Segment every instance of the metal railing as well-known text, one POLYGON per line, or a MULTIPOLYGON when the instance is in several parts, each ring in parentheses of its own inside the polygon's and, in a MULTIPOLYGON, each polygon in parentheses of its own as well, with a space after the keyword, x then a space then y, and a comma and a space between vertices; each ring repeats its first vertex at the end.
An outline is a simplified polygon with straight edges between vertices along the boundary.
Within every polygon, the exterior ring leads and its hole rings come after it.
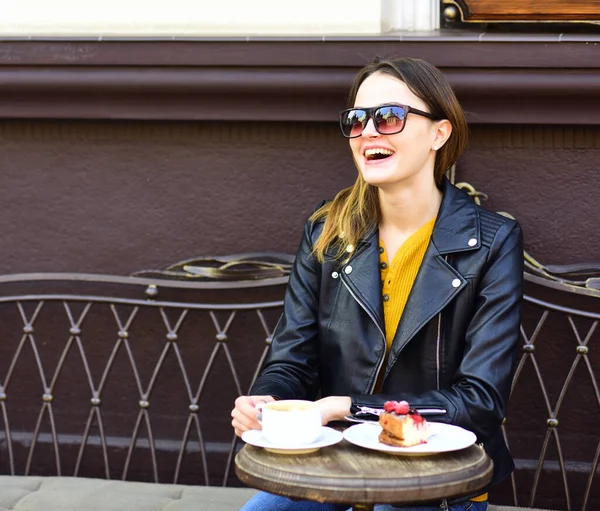
POLYGON ((38 274, 0 276, 0 287, 27 288, 0 297, 0 465, 1 473, 75 475, 199 484, 228 483, 236 444, 228 415, 236 396, 247 392, 268 349, 272 331, 281 312, 284 278, 237 283, 163 281, 102 275, 38 274), (268 299, 265 286, 275 289, 276 299, 268 299), (186 467, 185 458, 192 458, 186 467))
POLYGON ((551 280, 526 272, 525 276, 529 293, 525 294, 524 319, 521 328, 522 348, 513 382, 507 420, 503 426, 504 434, 515 458, 517 469, 511 478, 512 503, 531 507, 542 506, 561 509, 588 511, 595 509, 600 501, 600 492, 593 492, 593 484, 598 482, 597 472, 600 454, 600 395, 597 377, 600 362, 598 342, 600 315, 600 291, 551 280))
MULTIPOLYGON (((280 314, 287 277, 248 282, 193 282, 99 275, 58 274, 0 275, 0 474, 67 475, 195 484, 238 484, 231 469, 234 454, 239 447, 230 426, 230 410, 236 396, 247 392, 263 361, 280 314)), ((502 429, 518 466, 501 497, 513 504, 566 509, 570 511, 593 511, 599 498, 598 469, 600 450, 600 394, 597 376, 600 352, 597 348, 600 291, 574 287, 526 272, 525 314, 521 331, 523 344, 515 375, 507 420, 502 429)))

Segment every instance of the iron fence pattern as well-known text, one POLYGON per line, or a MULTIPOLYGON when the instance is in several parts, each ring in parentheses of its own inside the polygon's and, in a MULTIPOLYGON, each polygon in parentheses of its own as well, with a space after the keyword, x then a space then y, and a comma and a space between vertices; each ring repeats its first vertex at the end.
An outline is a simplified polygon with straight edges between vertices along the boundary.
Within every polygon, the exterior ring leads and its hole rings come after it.
MULTIPOLYGON (((263 362, 281 310, 286 278, 240 283, 159 281, 145 278, 67 274, 34 274, 0 276, 0 474, 66 475, 191 484, 237 485, 231 466, 239 445, 230 426, 230 411, 236 396, 247 393, 263 362)), ((518 466, 509 483, 511 504, 563 508, 569 511, 593 511, 599 498, 598 467, 600 456, 600 394, 598 382, 598 332, 600 295, 529 275, 520 354, 515 374, 509 411, 503 431, 518 466)))

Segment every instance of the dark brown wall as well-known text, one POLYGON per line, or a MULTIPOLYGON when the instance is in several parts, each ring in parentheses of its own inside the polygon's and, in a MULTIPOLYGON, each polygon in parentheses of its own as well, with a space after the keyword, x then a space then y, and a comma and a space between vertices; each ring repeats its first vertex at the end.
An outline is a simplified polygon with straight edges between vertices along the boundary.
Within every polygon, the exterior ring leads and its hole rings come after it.
POLYGON ((600 190, 600 130, 596 127, 534 127, 513 126, 504 128, 474 127, 470 146, 459 165, 457 180, 465 180, 490 196, 485 205, 491 209, 507 211, 517 217, 524 229, 526 249, 541 262, 554 264, 587 261, 599 261, 600 240, 597 235, 600 212, 598 197, 600 190))
MULTIPOLYGON (((448 76, 468 114, 472 134, 471 143, 458 164, 457 181, 467 181, 489 196, 488 208, 513 213, 524 227, 527 251, 544 263, 572 263, 599 259, 597 230, 600 214, 596 201, 599 190, 600 122, 598 36, 581 34, 506 34, 451 32, 427 35, 393 35, 383 38, 342 38, 290 40, 104 41, 0 41, 0 160, 1 164, 0 273, 55 271, 128 274, 143 268, 159 267, 197 255, 260 250, 295 251, 304 221, 320 201, 353 182, 355 173, 346 142, 340 135, 334 121, 354 72, 374 55, 405 55, 424 58, 441 68, 448 76)), ((575 353, 567 322, 544 337, 543 375, 551 380, 575 353)), ((535 379, 519 389, 515 407, 517 414, 529 416, 535 404, 535 443, 543 441, 546 414, 535 379)), ((511 437, 517 450, 520 500, 527 499, 537 454, 521 449, 529 437, 519 434, 511 437)), ((565 508, 557 468, 542 477, 539 507, 565 508)), ((591 460, 569 450, 571 490, 580 500, 587 477, 580 465, 591 460)), ((598 443, 592 424, 563 433, 572 450, 578 434, 598 443)), ((583 397, 595 399, 588 379, 577 376, 575 411, 583 397)), ((496 502, 509 503, 511 491, 507 488, 493 495, 496 502)), ((525 329, 531 335, 535 321, 525 329)))
MULTIPOLYGON (((196 255, 261 250, 295 251, 303 222, 318 202, 353 182, 355 173, 346 143, 333 123, 245 123, 241 125, 219 122, 38 121, 3 120, 0 126, 0 147, 2 174, 0 231, 3 238, 0 261, 0 272, 67 271, 127 274, 141 268, 156 267, 196 255)), ((488 208, 511 212, 523 223, 528 251, 544 262, 559 263, 598 260, 599 241, 595 234, 600 215, 596 202, 599 186, 600 128, 492 126, 473 125, 470 145, 457 167, 457 181, 467 181, 489 195, 488 208)))
POLYGON ((3 157, 3 185, 0 199, 5 206, 0 225, 4 238, 0 272, 49 271, 100 272, 126 274, 141 268, 159 266, 196 255, 261 250, 295 251, 304 219, 323 198, 331 197, 337 188, 352 184, 352 169, 345 143, 337 134, 336 127, 323 125, 246 123, 239 126, 222 123, 97 122, 59 121, 3 121, 0 136, 0 151, 3 157))

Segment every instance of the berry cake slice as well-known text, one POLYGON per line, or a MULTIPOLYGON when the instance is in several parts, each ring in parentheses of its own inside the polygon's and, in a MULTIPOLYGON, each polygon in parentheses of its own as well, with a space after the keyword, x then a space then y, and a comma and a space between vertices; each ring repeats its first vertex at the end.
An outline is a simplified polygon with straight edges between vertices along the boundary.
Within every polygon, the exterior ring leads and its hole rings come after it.
POLYGON ((400 447, 408 447, 420 444, 427 443, 430 435, 429 426, 427 422, 415 409, 411 409, 407 401, 387 401, 384 405, 384 411, 379 418, 379 424, 383 428, 378 438, 380 442, 388 445, 400 447))

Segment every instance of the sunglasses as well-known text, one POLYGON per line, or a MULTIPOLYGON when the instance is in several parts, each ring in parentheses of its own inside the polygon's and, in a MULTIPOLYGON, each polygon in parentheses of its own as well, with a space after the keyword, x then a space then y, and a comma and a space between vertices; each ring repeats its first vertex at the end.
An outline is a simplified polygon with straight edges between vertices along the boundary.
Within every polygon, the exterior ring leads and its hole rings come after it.
POLYGON ((367 124, 369 119, 373 119, 373 123, 377 132, 383 135, 390 135, 399 133, 403 130, 406 123, 406 118, 409 113, 413 113, 436 121, 436 117, 429 113, 406 105, 396 104, 386 104, 377 107, 367 108, 352 108, 342 111, 339 115, 340 127, 343 135, 347 138, 355 138, 360 136, 367 124))

